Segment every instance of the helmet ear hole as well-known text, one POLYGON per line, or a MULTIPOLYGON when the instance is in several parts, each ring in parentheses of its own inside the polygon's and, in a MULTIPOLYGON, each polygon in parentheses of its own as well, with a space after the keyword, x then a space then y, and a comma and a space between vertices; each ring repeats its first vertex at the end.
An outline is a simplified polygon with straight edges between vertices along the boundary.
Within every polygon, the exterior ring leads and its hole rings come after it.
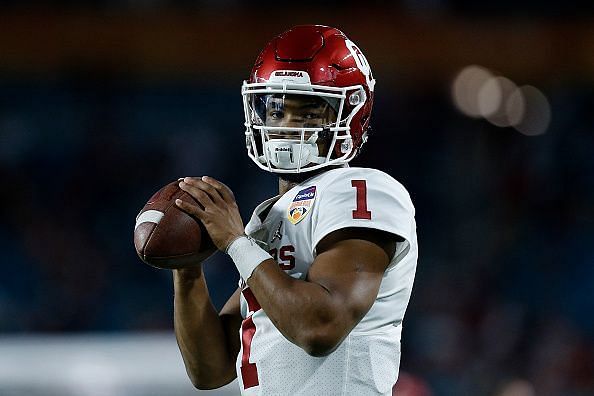
POLYGON ((349 98, 349 104, 353 106, 354 106, 358 105, 361 101, 361 98, 359 93, 357 92, 353 93, 352 93, 349 98))
POLYGON ((352 106, 356 106, 365 101, 366 99, 366 95, 364 90, 363 89, 359 89, 351 94, 349 97, 349 104, 352 106))

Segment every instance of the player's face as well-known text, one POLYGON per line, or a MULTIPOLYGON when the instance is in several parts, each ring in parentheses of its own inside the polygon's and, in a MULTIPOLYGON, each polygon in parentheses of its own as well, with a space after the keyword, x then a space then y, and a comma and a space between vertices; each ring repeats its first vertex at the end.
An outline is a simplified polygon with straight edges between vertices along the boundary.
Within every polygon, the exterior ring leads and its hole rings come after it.
MULTIPOLYGON (((302 95, 271 95, 266 98, 265 116, 264 121, 266 126, 275 127, 300 128, 317 128, 327 126, 336 121, 336 113, 329 103, 319 97, 302 95)), ((291 133, 280 131, 276 131, 269 135, 282 135, 284 139, 291 138, 300 139, 300 133, 291 133)), ((312 134, 306 133, 305 140, 312 134)))
MULTIPOLYGON (((258 123, 264 127, 265 136, 269 143, 276 140, 293 141, 298 144, 302 140, 305 146, 317 145, 315 156, 327 156, 332 140, 330 136, 320 132, 336 125, 337 114, 331 102, 335 98, 323 98, 316 96, 304 94, 255 94, 252 100, 252 104, 258 123), (307 131, 305 128, 316 129, 307 131)), ((309 166, 304 163, 304 167, 309 166)), ((286 164, 282 166, 290 166, 286 164)))

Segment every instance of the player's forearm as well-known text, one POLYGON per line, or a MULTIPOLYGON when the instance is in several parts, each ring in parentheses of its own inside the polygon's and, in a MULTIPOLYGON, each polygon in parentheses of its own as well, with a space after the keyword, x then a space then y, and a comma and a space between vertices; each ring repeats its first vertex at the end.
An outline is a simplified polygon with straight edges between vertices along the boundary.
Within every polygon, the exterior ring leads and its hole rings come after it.
POLYGON ((324 356, 332 352, 346 336, 353 326, 354 322, 349 313, 344 310, 339 298, 320 285, 315 283, 303 281, 292 278, 279 269, 277 263, 272 260, 268 260, 257 267, 248 281, 249 286, 262 308, 281 333, 288 339, 311 355, 316 356, 324 356))
POLYGON ((176 338, 189 376, 193 384, 200 389, 211 389, 219 387, 231 381, 235 376, 235 354, 230 350, 227 342, 228 338, 221 320, 210 300, 204 277, 199 271, 191 271, 175 270, 174 275, 174 322, 176 338))

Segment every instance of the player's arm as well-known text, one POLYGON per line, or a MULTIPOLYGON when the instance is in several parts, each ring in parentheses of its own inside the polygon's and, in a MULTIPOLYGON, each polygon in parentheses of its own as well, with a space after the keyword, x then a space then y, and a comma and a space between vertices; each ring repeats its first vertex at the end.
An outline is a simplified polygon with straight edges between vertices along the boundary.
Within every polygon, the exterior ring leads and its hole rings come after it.
MULTIPOLYGON (((317 246, 318 255, 310 268, 307 281, 297 280, 284 273, 273 258, 252 260, 256 257, 265 257, 267 253, 256 246, 246 248, 257 249, 242 256, 254 262, 246 266, 235 263, 261 306, 283 335, 312 355, 319 356, 328 354, 334 350, 371 307, 377 295, 383 274, 392 256, 396 237, 391 234, 350 229, 336 231, 323 238, 317 246), (255 270, 243 275, 245 268, 255 266, 255 270)), ((223 251, 237 238, 243 235, 243 224, 233 195, 229 188, 222 183, 211 178, 185 178, 180 184, 181 188, 192 196, 199 205, 177 199, 176 205, 188 213, 200 219, 204 224, 216 246, 223 251)), ((244 239, 242 244, 252 244, 244 239)))
POLYGON ((187 373, 195 387, 201 389, 212 389, 220 387, 230 382, 236 377, 235 362, 240 347, 238 333, 241 324, 239 290, 233 294, 218 314, 211 302, 202 270, 198 267, 173 271, 174 281, 174 324, 177 341, 183 358, 187 373))
POLYGON ((273 260, 267 260, 256 268, 247 282, 261 306, 282 334, 310 354, 316 356, 325 356, 334 350, 370 309, 377 296, 383 275, 395 250, 396 236, 371 229, 346 229, 333 232, 324 238, 318 245, 318 254, 311 267, 306 281, 296 280, 284 273, 273 260))

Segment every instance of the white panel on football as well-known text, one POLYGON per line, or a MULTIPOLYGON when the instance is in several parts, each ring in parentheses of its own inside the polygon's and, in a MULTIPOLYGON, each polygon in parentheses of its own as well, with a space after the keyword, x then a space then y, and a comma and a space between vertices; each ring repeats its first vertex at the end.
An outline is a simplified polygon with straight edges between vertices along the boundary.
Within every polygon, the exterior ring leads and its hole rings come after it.
POLYGON ((159 211, 153 210, 149 210, 142 213, 137 217, 135 226, 135 230, 141 224, 147 222, 149 222, 157 224, 160 222, 164 215, 164 213, 159 211))

